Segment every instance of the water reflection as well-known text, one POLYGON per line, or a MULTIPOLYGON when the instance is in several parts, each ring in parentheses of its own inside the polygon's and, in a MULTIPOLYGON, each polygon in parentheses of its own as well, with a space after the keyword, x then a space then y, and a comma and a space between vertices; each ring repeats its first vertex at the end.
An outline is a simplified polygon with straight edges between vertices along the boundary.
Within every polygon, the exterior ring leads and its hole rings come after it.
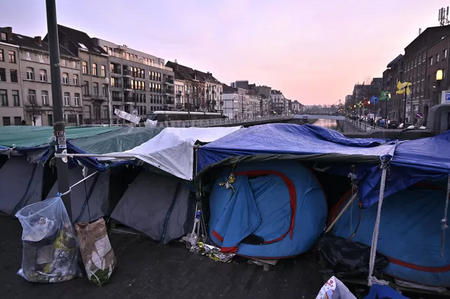
POLYGON ((337 130, 338 132, 338 128, 336 120, 324 119, 320 119, 315 122, 314 121, 314 125, 324 127, 330 129, 337 130))

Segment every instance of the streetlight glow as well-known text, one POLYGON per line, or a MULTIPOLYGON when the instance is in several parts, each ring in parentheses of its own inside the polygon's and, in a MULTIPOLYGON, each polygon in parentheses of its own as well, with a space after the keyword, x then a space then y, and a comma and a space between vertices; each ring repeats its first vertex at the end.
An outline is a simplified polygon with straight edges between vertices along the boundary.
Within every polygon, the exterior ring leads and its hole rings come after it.
POLYGON ((441 70, 437 70, 436 75, 436 79, 437 81, 441 81, 443 78, 443 71, 441 70))

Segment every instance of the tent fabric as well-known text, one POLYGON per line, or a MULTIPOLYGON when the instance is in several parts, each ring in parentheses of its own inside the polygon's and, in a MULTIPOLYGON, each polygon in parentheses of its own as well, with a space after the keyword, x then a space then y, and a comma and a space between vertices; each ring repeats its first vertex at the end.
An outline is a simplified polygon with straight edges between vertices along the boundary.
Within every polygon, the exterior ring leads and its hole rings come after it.
POLYGON ((84 152, 92 154, 102 154, 114 152, 120 152, 129 150, 151 139, 162 131, 164 129, 157 127, 153 128, 147 127, 126 127, 93 136, 80 138, 72 140, 71 142, 74 146, 83 150, 84 152))
MULTIPOLYGON (((0 146, 8 148, 34 148, 44 146, 49 146, 53 132, 53 127, 45 126, 34 127, 32 126, 5 126, 0 128, 0 146)), ((66 140, 92 136, 93 136, 108 132, 116 131, 120 129, 119 127, 66 127, 66 140)))
POLYGON ((26 205, 40 201, 42 198, 43 170, 43 166, 36 164, 30 164, 25 157, 12 156, 0 169, 0 211, 13 216, 17 211, 26 205))
MULTIPOLYGON (((72 188, 70 193, 72 214, 72 220, 79 222, 91 222, 110 214, 109 205, 109 171, 105 171, 93 176, 76 186, 72 188)), ((69 170, 69 185, 71 186, 80 181, 84 178, 82 174, 82 168, 79 166, 69 170)), ((58 190, 58 181, 56 181, 47 197, 53 197, 60 193, 66 192, 68 190, 58 190)), ((95 170, 93 169, 88 170, 88 175, 92 174, 95 170)))
POLYGON ((194 218, 195 201, 190 200, 190 193, 188 185, 180 180, 169 176, 158 175, 147 171, 142 171, 133 181, 124 194, 111 215, 111 219, 115 220, 125 225, 143 233, 153 239, 161 242, 165 244, 172 240, 178 239, 188 233, 189 226, 194 218))
POLYGON ((211 142, 240 129, 241 127, 200 128, 191 127, 189 128, 167 128, 150 140, 130 150, 123 152, 110 153, 107 155, 117 155, 135 158, 141 160, 170 174, 185 180, 193 180, 194 156, 194 145, 197 141, 204 142, 211 142))
MULTIPOLYGON (((413 187, 394 194, 385 198, 382 209, 377 250, 382 254, 388 257, 390 261, 389 265, 384 269, 385 274, 410 282, 434 286, 450 286, 450 246, 446 241, 444 254, 441 258, 441 239, 442 235, 441 222, 444 212, 446 193, 445 187, 440 190, 424 189, 413 187)), ((332 231, 335 235, 348 238, 356 231, 352 241, 361 243, 371 246, 373 232, 378 205, 375 204, 361 211, 361 220, 358 228, 360 210, 356 201, 339 219, 332 231)), ((450 229, 445 232, 445 241, 450 240, 450 229)))
POLYGON ((450 173, 450 151, 448 150, 450 147, 450 131, 449 131, 436 136, 403 142, 396 147, 395 155, 392 161, 392 163, 397 165, 423 169, 429 171, 433 169, 446 173, 450 173))
POLYGON ((234 171, 229 167, 219 176, 214 185, 209 200, 211 214, 209 224, 209 233, 213 242, 226 252, 233 252, 245 256, 259 258, 281 258, 293 256, 308 251, 317 240, 324 228, 327 214, 327 206, 325 197, 319 184, 311 172, 299 163, 269 161, 253 163, 238 163, 234 171), (236 175, 236 181, 232 184, 233 188, 227 188, 220 183, 225 183, 232 172, 236 175))
POLYGON ((347 162, 353 161, 378 163, 381 156, 393 156, 395 148, 395 143, 387 143, 382 139, 376 139, 360 138, 356 139, 348 138, 337 132, 323 128, 311 125, 277 124, 266 124, 237 131, 222 138, 216 141, 201 147, 198 151, 198 171, 212 165, 233 157, 261 156, 261 159, 279 159, 281 155, 292 155, 291 158, 300 158, 304 156, 314 157, 315 160, 332 160, 336 161, 348 157, 347 162))

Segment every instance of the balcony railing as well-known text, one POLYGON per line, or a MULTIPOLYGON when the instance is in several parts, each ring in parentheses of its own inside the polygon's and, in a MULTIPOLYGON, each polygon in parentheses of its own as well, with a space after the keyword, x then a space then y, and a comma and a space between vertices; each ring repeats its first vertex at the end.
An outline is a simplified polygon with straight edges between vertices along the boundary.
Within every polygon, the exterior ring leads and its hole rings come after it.
POLYGON ((131 76, 131 74, 130 70, 125 69, 124 71, 123 69, 123 75, 126 76, 131 76))

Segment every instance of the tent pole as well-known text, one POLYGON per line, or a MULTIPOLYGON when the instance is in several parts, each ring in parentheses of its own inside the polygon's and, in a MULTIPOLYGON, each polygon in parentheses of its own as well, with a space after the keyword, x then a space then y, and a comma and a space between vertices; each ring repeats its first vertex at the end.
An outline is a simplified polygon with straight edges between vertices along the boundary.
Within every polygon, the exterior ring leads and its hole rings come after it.
POLYGON ((370 252, 369 265, 368 286, 372 286, 374 282, 377 284, 387 285, 388 283, 384 281, 376 279, 373 275, 376 255, 378 238, 382 206, 383 202, 387 173, 388 166, 388 162, 382 158, 382 163, 381 165, 382 171, 380 187, 380 192, 377 212, 374 229, 373 233, 371 249, 370 252))
POLYGON ((444 216, 442 220, 441 221, 442 232, 441 243, 441 257, 445 256, 444 255, 445 243, 445 237, 446 231, 448 228, 447 215, 449 203, 450 191, 450 175, 449 173, 448 178, 447 189, 445 205, 444 216))
POLYGON ((325 233, 327 233, 331 231, 331 230, 344 213, 350 206, 356 198, 357 197, 357 193, 355 193, 348 202, 345 206, 340 212, 338 215, 329 226, 326 230, 325 233))

